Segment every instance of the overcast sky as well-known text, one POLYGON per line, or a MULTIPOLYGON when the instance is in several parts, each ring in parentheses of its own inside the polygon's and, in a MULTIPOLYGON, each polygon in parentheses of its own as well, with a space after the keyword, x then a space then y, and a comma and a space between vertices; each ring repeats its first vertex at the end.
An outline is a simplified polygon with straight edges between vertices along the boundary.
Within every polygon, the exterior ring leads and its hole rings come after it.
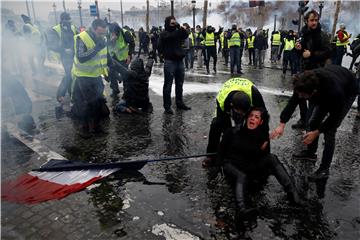
MULTIPOLYGON (((55 1, 57 7, 57 11, 61 12, 63 9, 62 0, 44 1, 38 0, 28 0, 30 11, 32 15, 31 1, 33 1, 35 10, 36 17, 39 17, 44 20, 47 20, 49 10, 50 11, 54 11, 52 6, 55 1)), ((22 14, 27 12, 26 7, 26 0, 18 0, 4 1, 0 0, 2 7, 7 8, 13 10, 17 14, 22 14)), ((98 2, 100 9, 106 9, 108 8, 116 10, 120 10, 120 0, 98 0, 98 2)), ((133 6, 140 8, 146 5, 146 0, 123 0, 123 11, 127 10, 133 6)), ((67 9, 77 9, 77 4, 78 0, 65 0, 65 4, 67 9)), ((94 4, 94 1, 86 0, 81 0, 83 9, 89 8, 89 5, 94 4)), ((157 6, 159 0, 149 0, 150 5, 157 6)), ((201 7, 203 4, 203 0, 197 0, 197 7, 201 7)), ((175 0, 175 2, 191 2, 191 0, 175 0)), ((211 0, 212 3, 219 2, 218 0, 211 0)), ((165 0, 169 2, 171 0, 165 0)))

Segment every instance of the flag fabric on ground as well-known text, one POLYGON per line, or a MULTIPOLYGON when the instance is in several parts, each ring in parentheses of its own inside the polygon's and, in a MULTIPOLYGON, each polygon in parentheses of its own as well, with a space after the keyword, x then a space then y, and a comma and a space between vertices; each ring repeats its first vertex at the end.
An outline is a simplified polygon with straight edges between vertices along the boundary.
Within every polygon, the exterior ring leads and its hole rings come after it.
MULTIPOLYGON (((49 200, 60 199, 65 197, 72 193, 80 191, 92 184, 96 181, 105 177, 120 169, 92 169, 90 170, 55 172, 40 172, 32 171, 17 178, 17 179, 4 182, 1 185, 1 196, 2 200, 19 203, 32 204, 43 202, 49 200)), ((57 160, 52 159, 41 167, 54 167, 52 166, 60 167, 64 165, 68 166, 72 164, 79 164, 79 161, 57 160)))

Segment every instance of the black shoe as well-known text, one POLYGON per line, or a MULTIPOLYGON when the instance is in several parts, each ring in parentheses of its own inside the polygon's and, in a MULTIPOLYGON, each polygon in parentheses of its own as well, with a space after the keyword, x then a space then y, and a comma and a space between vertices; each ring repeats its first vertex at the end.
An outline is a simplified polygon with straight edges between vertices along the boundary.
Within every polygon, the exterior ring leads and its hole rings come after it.
POLYGON ((238 71, 237 74, 243 74, 243 72, 242 71, 238 71))
POLYGON ((217 72, 215 66, 213 69, 215 73, 217 72))
POLYGON ((191 110, 191 107, 189 107, 184 104, 180 105, 179 106, 178 104, 177 109, 184 110, 191 110))
POLYGON ((319 167, 319 169, 309 175, 308 176, 309 180, 317 180, 324 179, 329 177, 329 169, 320 169, 319 167))
POLYGON ((166 108, 168 109, 165 109, 164 113, 166 114, 173 115, 174 113, 172 109, 170 108, 166 108))
POLYGON ((295 154, 293 154, 293 157, 299 159, 303 160, 307 160, 316 162, 317 160, 317 155, 312 153, 310 153, 306 150, 304 150, 299 153, 295 154))
POLYGON ((294 129, 303 129, 307 126, 306 125, 304 121, 300 119, 301 120, 299 120, 294 124, 290 126, 294 129))
POLYGON ((210 70, 208 68, 207 70, 207 74, 210 74, 210 70))

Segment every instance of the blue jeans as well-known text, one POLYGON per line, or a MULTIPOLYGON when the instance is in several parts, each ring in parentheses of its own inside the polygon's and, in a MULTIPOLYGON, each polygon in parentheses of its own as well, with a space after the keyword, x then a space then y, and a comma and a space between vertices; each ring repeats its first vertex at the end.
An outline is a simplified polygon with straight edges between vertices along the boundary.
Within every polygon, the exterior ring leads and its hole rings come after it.
POLYGON ((237 73, 239 73, 241 69, 240 49, 239 47, 238 47, 231 47, 230 50, 230 70, 233 74, 235 65, 236 65, 237 71, 237 73))
POLYGON ((183 93, 184 71, 184 64, 182 60, 177 61, 169 60, 166 59, 164 63, 164 75, 163 96, 163 105, 165 109, 167 109, 171 108, 171 92, 173 80, 175 77, 175 83, 176 105, 178 106, 183 105, 183 93))

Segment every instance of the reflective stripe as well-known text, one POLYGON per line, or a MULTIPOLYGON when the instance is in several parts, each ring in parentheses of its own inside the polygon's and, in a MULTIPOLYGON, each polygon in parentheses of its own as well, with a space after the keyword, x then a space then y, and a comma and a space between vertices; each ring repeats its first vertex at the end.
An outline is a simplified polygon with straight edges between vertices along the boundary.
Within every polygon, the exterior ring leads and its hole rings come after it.
POLYGON ((255 36, 252 36, 247 38, 248 50, 250 48, 254 48, 254 44, 255 36))
POLYGON ((192 32, 189 33, 189 37, 191 40, 192 46, 196 45, 195 44, 194 41, 194 37, 192 32))
POLYGON ((77 48, 76 46, 77 42, 76 40, 78 36, 84 43, 87 49, 90 50, 95 47, 95 43, 86 30, 84 31, 74 37, 74 50, 75 48, 74 62, 72 70, 72 74, 77 77, 98 77, 102 75, 108 76, 107 61, 107 48, 105 47, 96 54, 92 59, 87 61, 83 63, 80 63, 77 58, 77 52, 76 54, 77 48))
POLYGON ((241 44, 240 39, 240 34, 237 32, 236 32, 233 34, 232 35, 228 42, 229 47, 235 46, 239 46, 239 48, 241 44))
MULTIPOLYGON (((349 40, 345 41, 346 42, 341 42, 337 36, 336 40, 337 38, 336 42, 336 46, 342 46, 346 47, 349 43, 349 40)), ((342 31, 344 35, 344 38, 347 38, 348 36, 347 32, 343 31, 342 31)))
POLYGON ((281 37, 280 33, 276 33, 272 35, 273 39, 272 41, 272 45, 279 46, 281 42, 280 41, 281 37))
POLYGON ((215 46, 215 40, 214 42, 215 37, 214 33, 210 33, 210 34, 206 32, 205 41, 205 46, 215 46))
POLYGON ((242 78, 232 78, 225 82, 221 88, 216 98, 222 111, 224 111, 224 109, 225 101, 231 91, 242 91, 246 93, 249 97, 252 105, 252 86, 254 85, 250 80, 242 78))
POLYGON ((284 38, 285 48, 284 46, 284 51, 289 51, 293 49, 295 45, 295 40, 291 39, 293 40, 289 40, 286 38, 284 38))

